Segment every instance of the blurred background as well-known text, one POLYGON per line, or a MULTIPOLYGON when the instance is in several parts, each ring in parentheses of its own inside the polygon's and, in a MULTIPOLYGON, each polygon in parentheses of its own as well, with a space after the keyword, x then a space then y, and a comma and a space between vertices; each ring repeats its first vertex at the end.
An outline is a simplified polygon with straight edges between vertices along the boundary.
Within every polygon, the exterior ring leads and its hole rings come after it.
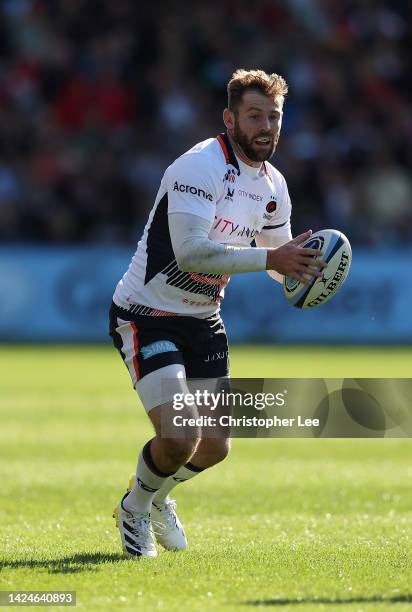
POLYGON ((257 0, 250 2, 228 0, 174 3, 124 0, 0 0, 0 339, 8 341, 107 341, 107 312, 114 286, 127 267, 152 206, 163 171, 176 157, 197 142, 223 131, 221 116, 226 102, 226 84, 236 67, 257 68, 282 74, 290 84, 280 144, 272 161, 286 176, 293 205, 293 234, 310 228, 334 227, 346 233, 354 248, 354 260, 350 277, 339 294, 328 304, 307 313, 294 310, 284 299, 280 288, 263 275, 233 277, 222 310, 233 341, 412 343, 411 303, 412 207, 412 118, 411 89, 412 3, 399 0, 257 0))

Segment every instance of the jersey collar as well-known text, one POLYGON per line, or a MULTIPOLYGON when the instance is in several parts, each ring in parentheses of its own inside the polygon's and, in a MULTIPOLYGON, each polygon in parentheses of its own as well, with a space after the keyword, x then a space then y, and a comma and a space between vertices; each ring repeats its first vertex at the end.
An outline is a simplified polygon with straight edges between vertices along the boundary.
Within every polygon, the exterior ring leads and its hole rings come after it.
POLYGON ((240 170, 237 158, 236 157, 227 134, 223 132, 216 137, 221 147, 223 153, 225 157, 226 163, 232 165, 237 171, 238 175, 240 175, 240 170))

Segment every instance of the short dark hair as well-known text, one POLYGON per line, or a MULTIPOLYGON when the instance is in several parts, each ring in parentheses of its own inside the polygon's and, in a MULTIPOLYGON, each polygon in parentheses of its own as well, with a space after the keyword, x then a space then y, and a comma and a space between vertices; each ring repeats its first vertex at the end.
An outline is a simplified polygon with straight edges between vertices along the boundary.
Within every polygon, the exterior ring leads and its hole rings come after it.
POLYGON ((228 106, 229 110, 236 112, 242 100, 243 95, 246 91, 253 90, 273 98, 277 96, 281 96, 285 97, 288 91, 288 86, 284 78, 276 73, 268 74, 262 70, 252 70, 238 69, 233 74, 227 86, 228 98, 228 106))

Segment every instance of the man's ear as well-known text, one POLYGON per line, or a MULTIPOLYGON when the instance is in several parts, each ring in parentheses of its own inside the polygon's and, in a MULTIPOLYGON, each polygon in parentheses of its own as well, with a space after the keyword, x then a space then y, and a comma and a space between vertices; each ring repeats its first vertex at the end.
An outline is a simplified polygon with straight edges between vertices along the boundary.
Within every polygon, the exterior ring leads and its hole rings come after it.
POLYGON ((223 120, 226 128, 231 131, 234 129, 235 125, 235 120, 234 113, 227 108, 225 108, 223 112, 223 120))

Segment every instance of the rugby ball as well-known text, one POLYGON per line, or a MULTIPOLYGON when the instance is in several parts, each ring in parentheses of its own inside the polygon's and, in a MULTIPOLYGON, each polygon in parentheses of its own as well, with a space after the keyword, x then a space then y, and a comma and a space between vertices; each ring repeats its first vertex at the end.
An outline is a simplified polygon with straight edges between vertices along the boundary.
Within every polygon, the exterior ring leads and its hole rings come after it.
POLYGON ((323 254, 318 258, 327 263, 327 267, 323 268, 321 278, 308 275, 304 275, 311 283, 306 285, 292 277, 285 275, 283 284, 285 296, 290 303, 297 308, 312 308, 328 301, 340 289, 348 274, 352 259, 352 253, 350 244, 345 234, 333 229, 325 229, 312 234, 310 238, 299 246, 321 250, 323 254))

